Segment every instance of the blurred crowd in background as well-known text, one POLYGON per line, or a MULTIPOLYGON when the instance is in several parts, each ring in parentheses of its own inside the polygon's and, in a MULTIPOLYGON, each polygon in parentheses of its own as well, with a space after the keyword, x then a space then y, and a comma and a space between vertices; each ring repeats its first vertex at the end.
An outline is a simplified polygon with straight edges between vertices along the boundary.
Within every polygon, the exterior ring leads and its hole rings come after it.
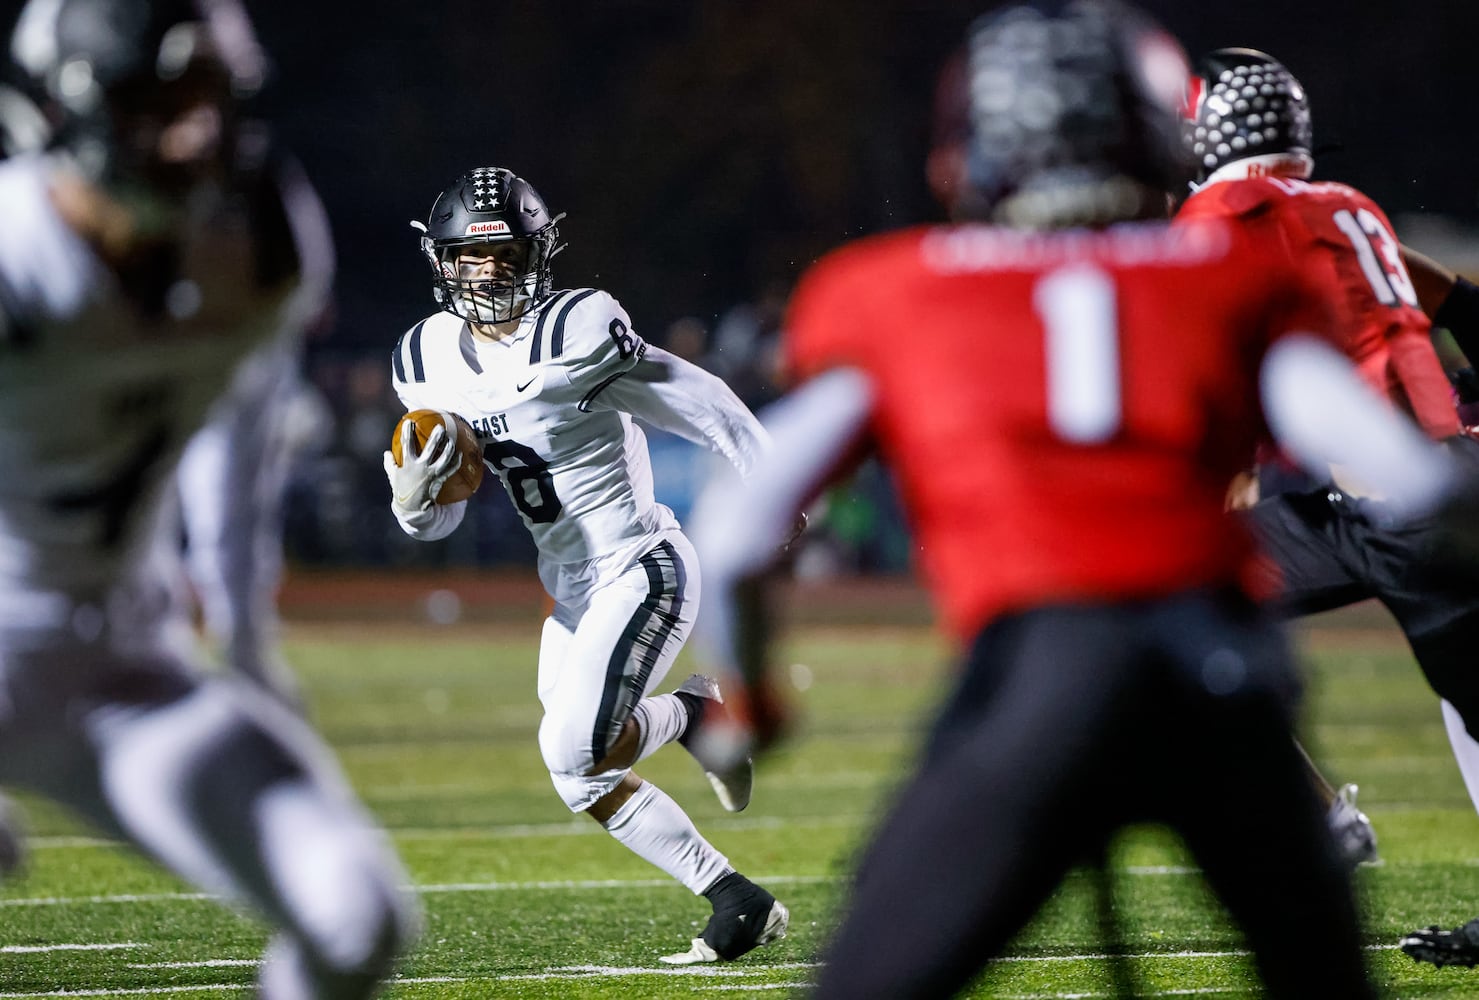
MULTIPOLYGON (((861 234, 943 217, 930 195, 922 168, 934 125, 925 114, 937 72, 982 3, 957 0, 679 2, 672 0, 435 5, 323 0, 306 19, 301 5, 247 1, 274 68, 258 103, 304 162, 329 211, 339 260, 335 308, 309 342, 298 424, 303 430, 288 506, 289 559, 309 566, 532 565, 533 548, 501 491, 492 483, 475 497, 473 516, 451 541, 427 545, 406 539, 390 519, 380 458, 400 410, 389 387, 389 354, 398 337, 431 307, 429 274, 410 225, 453 177, 478 164, 508 166, 531 181, 557 213, 570 248, 554 262, 557 287, 601 286, 620 299, 641 335, 720 374, 754 407, 778 393, 774 344, 792 282, 820 253, 861 234)), ((1153 0, 1144 5, 1195 52, 1245 44, 1277 52, 1309 89, 1321 176, 1351 181, 1386 206, 1401 231, 1415 212, 1440 219, 1438 228, 1407 227, 1403 239, 1473 273, 1470 232, 1479 222, 1474 130, 1454 119, 1461 94, 1479 89, 1479 67, 1453 39, 1479 36, 1479 5, 1432 0, 1375 9, 1329 0, 1199 5, 1153 0)), ((811 534, 801 572, 903 570, 910 550, 886 481, 872 470, 828 505, 811 534)), ((687 444, 654 435, 653 454, 659 493, 682 517, 706 466, 687 444)))

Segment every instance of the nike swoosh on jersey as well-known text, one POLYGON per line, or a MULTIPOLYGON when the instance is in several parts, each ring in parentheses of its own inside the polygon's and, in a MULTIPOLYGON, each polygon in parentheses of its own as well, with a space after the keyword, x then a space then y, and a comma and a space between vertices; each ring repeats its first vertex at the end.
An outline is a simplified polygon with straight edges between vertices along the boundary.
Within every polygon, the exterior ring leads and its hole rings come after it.
POLYGON ((537 376, 520 385, 516 385, 516 391, 520 392, 524 391, 537 380, 538 376, 537 376))

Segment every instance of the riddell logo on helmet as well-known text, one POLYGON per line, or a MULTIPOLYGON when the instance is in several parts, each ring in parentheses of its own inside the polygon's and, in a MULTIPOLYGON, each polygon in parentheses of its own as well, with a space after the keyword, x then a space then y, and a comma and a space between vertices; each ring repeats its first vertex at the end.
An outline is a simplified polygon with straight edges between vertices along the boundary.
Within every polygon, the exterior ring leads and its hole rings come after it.
POLYGON ((493 234, 501 234, 510 232, 506 222, 502 221, 470 223, 466 228, 465 235, 493 234))

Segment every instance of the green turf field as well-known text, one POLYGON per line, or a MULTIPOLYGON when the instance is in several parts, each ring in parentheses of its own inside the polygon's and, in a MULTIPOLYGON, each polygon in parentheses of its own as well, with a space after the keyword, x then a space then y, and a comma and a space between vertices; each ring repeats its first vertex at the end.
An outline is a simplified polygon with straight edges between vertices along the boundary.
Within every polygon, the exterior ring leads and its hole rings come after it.
MULTIPOLYGON (((392 997, 645 998, 804 993, 858 844, 909 756, 944 669, 945 648, 925 629, 813 627, 793 632, 784 656, 805 681, 806 729, 787 751, 762 766, 752 807, 739 817, 722 813, 696 765, 675 746, 650 759, 641 771, 667 789, 738 866, 782 895, 793 913, 789 937, 730 966, 680 970, 658 965, 657 955, 681 949, 706 919, 708 907, 622 849, 587 819, 570 816, 553 794, 538 758, 533 675, 537 627, 343 625, 295 626, 289 649, 306 683, 315 715, 366 801, 391 830, 427 909, 426 932, 387 994, 392 997)), ((1429 922, 1454 923, 1479 914, 1479 827, 1449 754, 1436 705, 1393 630, 1326 623, 1301 635, 1314 667, 1306 736, 1336 778, 1361 782, 1361 804, 1376 822, 1384 861, 1358 874, 1374 971, 1390 997, 1479 996, 1479 970, 1432 970, 1391 949, 1401 932, 1429 922)), ((35 848, 28 874, 0 893, 0 996, 240 996, 251 979, 263 932, 47 808, 27 801, 35 848)), ((1142 996, 1251 996, 1247 956, 1173 843, 1152 831, 1137 831, 1117 852, 1115 878, 1128 950, 1142 996)), ((1090 997, 1110 995, 1085 877, 1073 876, 1043 915, 968 995, 976 997, 1090 997)), ((665 686, 687 675, 682 661, 665 686)))

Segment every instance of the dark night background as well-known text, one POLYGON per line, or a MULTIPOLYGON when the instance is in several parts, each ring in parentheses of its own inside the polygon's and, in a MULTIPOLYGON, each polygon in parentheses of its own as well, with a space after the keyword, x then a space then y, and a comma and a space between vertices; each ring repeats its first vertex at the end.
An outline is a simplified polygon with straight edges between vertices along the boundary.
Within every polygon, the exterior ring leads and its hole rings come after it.
MULTIPOLYGON (((435 307, 410 219, 423 219, 438 192, 473 165, 506 165, 532 182, 556 213, 569 248, 555 263, 558 287, 600 286, 620 299, 646 339, 681 351, 722 376, 753 406, 774 395, 767 352, 784 294, 813 259, 851 237, 941 217, 923 178, 935 75, 971 19, 994 5, 956 0, 605 0, 601 2, 376 2, 244 0, 276 68, 257 105, 305 163, 329 210, 338 248, 336 310, 310 340, 307 369, 318 408, 299 422, 313 430, 286 506, 289 557, 308 564, 490 565, 530 563, 533 547, 500 490, 481 490, 454 543, 408 541, 387 513, 380 457, 401 409, 389 387, 389 352, 402 332, 435 307)), ((1479 93, 1479 1, 1460 0, 1373 4, 1340 0, 1244 0, 1218 4, 1149 0, 1142 4, 1195 54, 1232 44, 1265 49, 1285 62, 1306 86, 1316 131, 1317 176, 1352 182, 1384 206, 1404 239, 1479 277, 1478 126, 1470 112, 1479 93), (1419 215, 1449 223, 1457 240, 1422 224, 1419 215)), ((908 563, 908 545, 887 483, 866 474, 809 535, 833 543, 835 565, 856 570, 899 570, 908 563)), ((681 442, 652 440, 659 495, 681 514, 703 468, 681 442)), ((0 0, 5 35, 21 4, 0 0)))
MULTIPOLYGON (((433 305, 409 220, 423 217, 437 192, 468 166, 505 164, 532 181, 555 211, 568 212, 556 280, 563 286, 598 284, 622 299, 640 330, 656 340, 670 321, 689 314, 708 324, 770 283, 786 287, 815 256, 849 237, 938 216, 921 175, 934 73, 971 18, 994 5, 956 0, 765 0, 437 3, 245 0, 276 68, 259 104, 306 163, 330 210, 340 257, 338 316, 314 344, 317 351, 382 350, 433 305)), ((1367 191, 1395 218, 1415 212, 1438 213, 1465 225, 1479 222, 1476 123, 1470 113, 1479 90, 1479 3, 1457 0, 1378 4, 1332 0, 1243 0, 1221 4, 1154 0, 1142 4, 1195 53, 1228 44, 1265 48, 1284 61, 1306 85, 1314 116, 1320 176, 1345 180, 1367 191)), ((7 31, 21 4, 5 0, 2 26, 7 31)))
MULTIPOLYGON (((339 316, 322 346, 384 348, 433 304, 409 219, 423 218, 438 190, 471 165, 505 164, 532 181, 555 211, 569 212, 561 230, 571 246, 557 262, 561 286, 596 284, 616 295, 651 339, 680 315, 709 322, 771 281, 787 284, 817 255, 848 237, 938 216, 922 176, 933 74, 972 17, 992 5, 951 0, 760 0, 350 4, 247 0, 276 64, 276 78, 262 100, 315 178, 331 213, 340 255, 339 316)), ((1407 4, 1314 0, 1205 3, 1142 3, 1195 53, 1231 44, 1265 48, 1292 68, 1309 93, 1320 153, 1318 175, 1355 183, 1396 217, 1421 210, 1479 223, 1475 98, 1479 95, 1479 4, 1463 0, 1407 4)))

